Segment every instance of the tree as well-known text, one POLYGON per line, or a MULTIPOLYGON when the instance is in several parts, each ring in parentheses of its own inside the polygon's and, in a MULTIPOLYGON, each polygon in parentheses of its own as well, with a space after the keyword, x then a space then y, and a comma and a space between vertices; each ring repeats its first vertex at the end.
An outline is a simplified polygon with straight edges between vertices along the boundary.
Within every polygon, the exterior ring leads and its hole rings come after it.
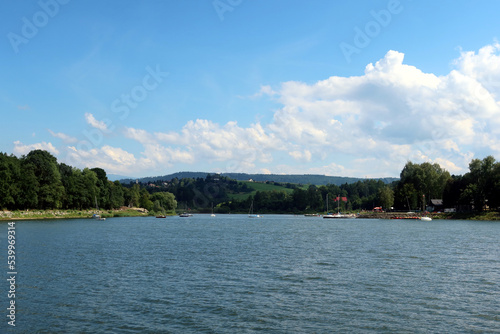
MULTIPOLYGON (((95 208, 98 192, 97 184, 98 180, 96 173, 91 170, 85 167, 81 175, 80 190, 81 196, 80 200, 81 202, 82 208, 95 208)), ((99 205, 99 202, 97 202, 97 205, 99 205)))
POLYGON ((124 195, 124 189, 120 183, 119 181, 109 182, 110 191, 109 189, 110 197, 109 201, 110 203, 110 207, 114 209, 120 208, 120 207, 124 205, 125 200, 124 195))
POLYGON ((316 186, 312 185, 311 184, 308 188, 307 193, 307 202, 310 209, 317 210, 321 210, 323 207, 323 200, 321 196, 321 193, 316 186))
POLYGON ((66 209, 79 207, 78 198, 77 179, 76 174, 74 170, 71 166, 62 163, 58 166, 61 177, 61 180, 64 187, 65 191, 64 195, 62 199, 62 208, 66 209))
POLYGON ((469 163, 469 172, 464 175, 467 185, 462 197, 472 201, 474 205, 474 209, 477 211, 482 211, 491 198, 493 206, 498 205, 498 189, 499 183, 498 176, 500 172, 500 167, 498 163, 496 163, 493 156, 488 156, 482 160, 474 159, 469 163))
POLYGON ((390 187, 386 186, 384 188, 380 188, 378 192, 378 200, 381 206, 386 210, 390 209, 394 204, 394 193, 393 191, 390 187))
POLYGON ((307 206, 307 191, 304 190, 299 188, 295 188, 293 191, 292 196, 292 203, 294 211, 296 210, 301 211, 305 210, 307 206))
POLYGON ((133 206, 139 206, 140 194, 140 187, 138 184, 134 184, 131 189, 130 189, 128 194, 129 206, 135 207, 133 206))
POLYGON ((35 168, 33 164, 27 163, 22 163, 21 168, 21 177, 18 184, 19 191, 19 195, 17 199, 17 207, 24 209, 30 209, 39 207, 38 204, 39 203, 38 199, 39 185, 38 180, 35 174, 35 168))
POLYGON ((34 173, 38 181, 38 206, 43 209, 48 208, 60 208, 62 205, 62 201, 64 193, 64 188, 62 184, 56 158, 46 151, 40 150, 35 150, 30 152, 27 156, 22 158, 22 162, 26 164, 31 164, 33 167, 34 173))
POLYGON ((20 163, 16 156, 9 156, 3 153, 0 153, 0 208, 16 208, 16 199, 19 193, 19 187, 18 183, 20 174, 20 163))
POLYGON ((154 203, 154 212, 158 211, 158 208, 161 212, 170 211, 171 211, 175 209, 177 205, 177 203, 173 194, 168 192, 156 192, 150 196, 150 200, 154 203))
POLYGON ((140 190, 139 201, 139 206, 149 211, 150 211, 153 209, 154 203, 150 200, 150 196, 148 192, 148 191, 144 188, 140 190))
POLYGON ((396 188, 397 206, 407 206, 407 203, 410 202, 410 207, 415 208, 420 207, 419 200, 425 195, 426 200, 429 200, 433 198, 438 198, 442 199, 444 191, 449 179, 451 178, 450 174, 439 166, 439 164, 432 164, 427 162, 420 164, 415 164, 411 162, 408 162, 403 169, 400 175, 400 179, 396 188))
POLYGON ((95 173, 97 178, 96 186, 97 188, 97 195, 96 193, 98 203, 101 208, 111 209, 109 189, 110 188, 106 173, 102 168, 92 168, 91 171, 95 173))

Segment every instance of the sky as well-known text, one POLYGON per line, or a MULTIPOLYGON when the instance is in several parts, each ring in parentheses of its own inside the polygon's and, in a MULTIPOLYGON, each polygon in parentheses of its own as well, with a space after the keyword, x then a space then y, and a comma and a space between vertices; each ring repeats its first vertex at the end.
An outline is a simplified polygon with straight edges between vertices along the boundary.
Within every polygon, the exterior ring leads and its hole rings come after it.
POLYGON ((437 163, 452 174, 461 175, 467 172, 470 161, 491 155, 500 160, 500 44, 499 1, 427 0, 344 1, 316 0, 243 0, 129 1, 28 0, 3 2, 0 12, 0 151, 20 157, 35 149, 48 150, 61 162, 80 168, 101 167, 111 174, 133 177, 164 175, 181 171, 292 174, 317 174, 354 177, 398 177, 405 163, 437 163))

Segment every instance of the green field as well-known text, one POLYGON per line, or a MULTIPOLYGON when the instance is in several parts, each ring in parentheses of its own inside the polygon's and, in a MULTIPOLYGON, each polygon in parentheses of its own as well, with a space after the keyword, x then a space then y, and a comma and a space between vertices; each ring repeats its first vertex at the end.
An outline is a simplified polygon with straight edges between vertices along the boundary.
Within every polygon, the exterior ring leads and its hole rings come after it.
MULTIPOLYGON (((277 185, 258 182, 243 181, 239 181, 239 183, 244 183, 248 187, 254 190, 250 193, 236 194, 228 194, 231 200, 235 199, 238 200, 244 200, 250 196, 254 196, 257 191, 283 191, 288 193, 292 193, 293 189, 282 186, 277 185)), ((307 189, 308 186, 303 186, 300 188, 307 189)))

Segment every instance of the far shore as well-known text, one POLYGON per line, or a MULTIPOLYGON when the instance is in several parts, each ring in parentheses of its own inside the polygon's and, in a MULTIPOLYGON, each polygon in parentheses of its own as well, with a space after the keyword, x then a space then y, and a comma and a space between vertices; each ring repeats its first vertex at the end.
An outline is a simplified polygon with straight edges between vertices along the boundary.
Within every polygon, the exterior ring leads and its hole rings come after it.
POLYGON ((487 211, 483 212, 471 212, 439 213, 428 213, 424 214, 421 212, 412 213, 402 212, 366 212, 362 213, 357 217, 359 218, 386 219, 390 219, 394 217, 406 217, 417 216, 415 217, 427 216, 437 220, 442 219, 465 220, 470 220, 493 221, 500 220, 500 213, 495 211, 487 211))
MULTIPOLYGON (((156 216, 156 213, 148 212, 146 209, 133 207, 134 208, 123 207, 119 209, 109 210, 37 210, 15 211, 0 211, 0 221, 42 220, 55 219, 73 219, 92 218, 93 214, 97 214, 104 218, 123 217, 147 217, 156 216)), ((424 215, 431 217, 434 220, 446 219, 463 220, 493 221, 500 221, 500 213, 493 211, 478 213, 429 213, 424 215)), ((358 215, 358 218, 375 219, 390 219, 393 217, 418 216, 422 216, 421 212, 414 213, 390 212, 363 212, 358 215)), ((173 210, 165 215, 172 216, 177 215, 173 210)), ((204 214, 207 212, 196 212, 192 211, 192 213, 199 214, 204 214)), ((300 213, 290 213, 297 215, 303 215, 300 213)), ((222 213, 217 214, 224 215, 222 213)))
MULTIPOLYGON (((123 208, 110 210, 40 210, 6 211, 0 211, 0 221, 36 220, 49 219, 67 219, 90 218, 95 214, 97 214, 104 218, 121 217, 143 217, 154 216, 154 214, 149 212, 145 209, 141 208, 135 208, 121 207, 123 208)), ((175 213, 171 212, 166 215, 175 215, 175 213)))

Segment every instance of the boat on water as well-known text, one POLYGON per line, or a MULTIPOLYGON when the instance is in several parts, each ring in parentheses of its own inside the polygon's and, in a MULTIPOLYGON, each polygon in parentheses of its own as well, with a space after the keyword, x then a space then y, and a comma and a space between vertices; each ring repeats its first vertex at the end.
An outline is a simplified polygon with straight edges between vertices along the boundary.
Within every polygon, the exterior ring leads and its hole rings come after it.
POLYGON ((432 221, 432 218, 427 216, 418 216, 414 215, 416 216, 396 216, 390 217, 390 219, 405 220, 415 220, 428 221, 432 221))
POLYGON ((251 218, 260 218, 263 216, 256 214, 254 214, 253 211, 253 199, 252 201, 249 212, 248 217, 251 218))
POLYGON ((305 217, 318 217, 321 215, 317 214, 304 214, 305 217))
POLYGON ((213 201, 212 204, 212 210, 211 217, 215 217, 217 215, 214 214, 213 201))
POLYGON ((107 220, 105 219, 107 218, 102 217, 98 214, 93 214, 92 218, 96 220, 103 221, 107 220))
POLYGON ((347 214, 335 213, 337 214, 328 214, 323 216, 323 218, 328 219, 337 219, 341 218, 342 219, 351 218, 355 218, 355 216, 347 214))
MULTIPOLYGON (((340 196, 338 196, 337 198, 338 206, 337 210, 338 209, 336 214, 329 214, 323 215, 323 218, 326 219, 347 219, 354 218, 357 216, 350 214, 341 214, 340 211, 340 196)), ((327 213, 328 211, 328 193, 327 195, 327 213)))
POLYGON ((100 216, 97 212, 99 212, 99 210, 96 195, 95 197, 96 213, 93 214, 92 218, 96 220, 103 221, 107 220, 106 219, 106 218, 100 216))
POLYGON ((166 218, 166 216, 164 215, 157 215, 156 218, 166 218))
POLYGON ((178 215, 180 216, 178 217, 192 217, 193 215, 194 214, 187 213, 183 213, 178 215))

